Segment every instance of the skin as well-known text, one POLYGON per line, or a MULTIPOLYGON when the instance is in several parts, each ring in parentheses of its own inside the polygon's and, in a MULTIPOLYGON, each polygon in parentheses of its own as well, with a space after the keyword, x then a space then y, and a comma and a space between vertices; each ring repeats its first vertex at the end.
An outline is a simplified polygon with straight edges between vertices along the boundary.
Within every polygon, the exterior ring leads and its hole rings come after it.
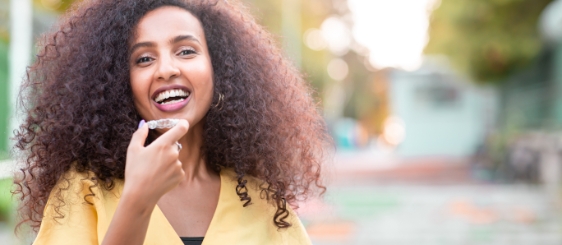
POLYGON ((128 149, 123 193, 115 214, 102 244, 143 244, 152 211, 157 204, 179 236, 204 236, 208 228, 217 205, 220 188, 220 178, 217 173, 208 168, 201 152, 204 118, 211 105, 213 90, 213 71, 203 29, 199 20, 186 10, 175 7, 161 7, 146 14, 137 25, 131 45, 130 68, 131 85, 136 109, 146 121, 164 118, 174 118, 183 119, 173 129, 153 131, 151 135, 157 138, 145 148, 144 143, 150 133, 146 124, 138 129, 133 135, 128 149), (191 91, 190 100, 186 106, 176 111, 170 112, 163 111, 154 105, 152 97, 154 92, 161 87, 178 84, 185 86, 191 91), (178 152, 175 142, 182 143, 183 149, 178 152))

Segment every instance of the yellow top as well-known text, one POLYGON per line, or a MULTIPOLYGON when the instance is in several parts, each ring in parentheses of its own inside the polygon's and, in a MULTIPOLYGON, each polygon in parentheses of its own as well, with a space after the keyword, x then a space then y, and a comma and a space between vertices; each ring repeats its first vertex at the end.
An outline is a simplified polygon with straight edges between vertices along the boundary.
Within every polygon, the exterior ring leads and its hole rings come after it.
MULTIPOLYGON (((286 229, 278 229, 273 222, 273 218, 276 208, 260 197, 257 180, 249 176, 247 185, 248 193, 252 199, 252 204, 244 208, 235 190, 237 183, 234 171, 228 169, 223 169, 220 174, 221 184, 218 204, 209 227, 204 237, 203 245, 228 244, 260 245, 267 244, 288 244, 292 245, 311 244, 310 240, 302 224, 292 209, 288 208, 291 214, 287 220, 293 225, 286 229)), ((116 181, 116 186, 110 192, 98 187, 88 188, 94 184, 90 179, 92 175, 70 171, 65 176, 69 181, 59 181, 57 187, 63 187, 61 195, 66 205, 60 207, 60 212, 64 213, 64 218, 53 218, 59 216, 54 209, 53 203, 56 197, 51 195, 45 208, 43 220, 34 245, 98 244, 102 242, 118 204, 124 181, 116 181), (86 199, 94 205, 87 204, 84 200, 84 196, 90 194, 90 188, 95 195, 86 199)), ((163 244, 168 245, 183 245, 183 243, 157 205, 152 213, 145 239, 144 244, 149 245, 163 244)))

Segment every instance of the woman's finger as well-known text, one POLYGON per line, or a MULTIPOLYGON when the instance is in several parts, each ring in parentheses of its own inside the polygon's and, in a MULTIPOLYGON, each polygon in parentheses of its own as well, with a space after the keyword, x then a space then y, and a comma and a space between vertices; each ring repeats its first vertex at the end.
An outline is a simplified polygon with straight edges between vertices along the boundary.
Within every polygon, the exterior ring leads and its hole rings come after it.
POLYGON ((187 133, 189 128, 189 124, 187 120, 181 119, 180 119, 178 123, 172 128, 159 137, 154 143, 158 142, 167 145, 175 144, 175 142, 176 142, 187 133))
POLYGON ((144 147, 149 130, 148 126, 143 119, 139 125, 139 127, 132 136, 129 146, 129 148, 133 147, 135 148, 139 148, 144 147))

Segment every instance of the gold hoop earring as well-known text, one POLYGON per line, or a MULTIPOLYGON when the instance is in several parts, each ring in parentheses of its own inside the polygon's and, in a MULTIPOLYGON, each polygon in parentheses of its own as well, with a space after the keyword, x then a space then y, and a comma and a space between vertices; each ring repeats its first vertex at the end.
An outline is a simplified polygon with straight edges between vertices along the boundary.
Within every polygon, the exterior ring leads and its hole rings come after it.
POLYGON ((219 93, 219 98, 217 104, 216 104, 212 107, 217 108, 220 104, 220 108, 217 110, 221 110, 223 106, 222 103, 224 99, 224 97, 222 93, 219 93))

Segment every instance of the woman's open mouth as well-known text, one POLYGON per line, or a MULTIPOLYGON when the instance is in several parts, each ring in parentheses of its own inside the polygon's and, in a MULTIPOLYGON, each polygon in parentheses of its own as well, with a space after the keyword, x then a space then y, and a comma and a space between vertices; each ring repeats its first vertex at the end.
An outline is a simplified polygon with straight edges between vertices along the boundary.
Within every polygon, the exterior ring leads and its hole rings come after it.
POLYGON ((169 112, 170 111, 175 111, 180 109, 184 107, 188 102, 190 98, 191 93, 186 89, 179 87, 175 87, 177 88, 163 89, 156 92, 154 98, 153 96, 153 101, 156 107, 163 111, 169 112))

